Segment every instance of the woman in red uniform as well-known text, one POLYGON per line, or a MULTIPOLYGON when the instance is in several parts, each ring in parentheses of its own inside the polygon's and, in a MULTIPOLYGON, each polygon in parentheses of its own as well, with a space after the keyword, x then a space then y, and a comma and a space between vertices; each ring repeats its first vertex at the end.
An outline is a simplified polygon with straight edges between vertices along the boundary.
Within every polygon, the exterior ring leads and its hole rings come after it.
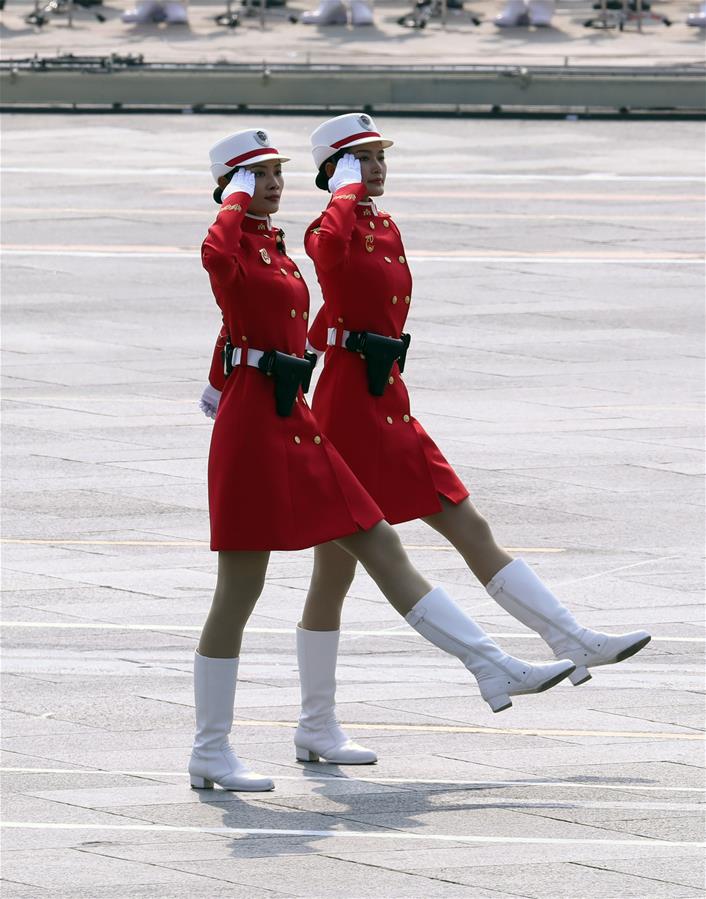
MULTIPOLYGON (((341 552, 361 561, 395 609, 432 642, 457 656, 478 679, 481 693, 494 711, 509 707, 511 695, 546 690, 573 671, 573 663, 565 660, 538 666, 508 656, 439 588, 434 589, 411 565, 393 528, 321 430, 303 395, 312 366, 305 356, 309 292, 294 262, 286 255, 282 232, 272 227, 269 216, 277 211, 283 187, 281 165, 286 159, 272 145, 265 130, 246 130, 217 143, 211 150, 212 172, 219 185, 215 197, 223 205, 202 246, 202 259, 223 317, 222 344, 227 375, 212 386, 223 388, 213 431, 208 471, 211 548, 218 552, 218 578, 212 605, 201 636, 194 666, 196 733, 189 768, 193 788, 211 788, 215 782, 230 790, 270 790, 273 781, 249 770, 235 755, 229 743, 242 630, 262 590, 271 550, 295 550, 335 541, 341 552)), ((327 699, 312 682, 307 708, 296 735, 297 757, 313 760, 334 750, 362 752, 339 731, 327 699)))
MULTIPOLYGON (((376 208, 375 199, 384 193, 386 173, 385 149, 393 143, 382 136, 370 116, 360 113, 336 117, 319 126, 311 136, 318 186, 332 194, 326 210, 307 228, 304 247, 314 262, 325 302, 309 333, 310 349, 326 351, 325 365, 315 391, 313 410, 321 427, 392 524, 420 518, 445 537, 459 552, 489 593, 506 611, 541 635, 557 657, 568 657, 578 666, 570 678, 575 685, 590 679, 590 667, 618 662, 642 649, 651 638, 644 630, 614 637, 583 628, 522 559, 514 559, 496 543, 489 526, 468 498, 468 491, 411 412, 407 390, 400 376, 408 342, 403 333, 412 298, 412 279, 400 233, 390 216, 376 208)), ((354 576, 356 561, 334 543, 316 548, 314 573, 299 632, 300 666, 309 667, 324 643, 331 647, 319 666, 322 678, 333 680, 341 605, 354 576)))

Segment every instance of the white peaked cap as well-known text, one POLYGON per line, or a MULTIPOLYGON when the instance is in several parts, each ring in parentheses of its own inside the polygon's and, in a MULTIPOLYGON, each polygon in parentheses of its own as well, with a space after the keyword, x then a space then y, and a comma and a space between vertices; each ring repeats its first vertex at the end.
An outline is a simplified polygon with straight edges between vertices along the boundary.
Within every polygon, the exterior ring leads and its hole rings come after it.
POLYGON ((221 140, 210 149, 211 172, 216 182, 219 178, 238 166, 249 166, 260 162, 276 160, 283 162, 289 161, 289 157, 281 155, 277 149, 273 147, 268 132, 262 129, 247 129, 233 134, 221 140))
POLYGON ((369 143, 381 143, 384 148, 392 146, 393 142, 383 138, 370 115, 360 112, 337 116, 321 124, 311 135, 312 153, 317 170, 328 159, 342 149, 357 147, 369 143))

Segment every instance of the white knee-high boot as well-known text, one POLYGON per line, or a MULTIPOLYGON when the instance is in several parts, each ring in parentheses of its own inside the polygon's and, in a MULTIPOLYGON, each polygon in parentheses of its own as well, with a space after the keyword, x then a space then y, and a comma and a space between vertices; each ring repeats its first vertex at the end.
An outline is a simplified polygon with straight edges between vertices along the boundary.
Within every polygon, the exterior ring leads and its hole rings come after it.
POLYGON ((511 696, 530 693, 538 693, 551 688, 573 672, 574 664, 568 659, 537 665, 508 655, 468 616, 462 611, 442 588, 435 588, 421 599, 405 617, 408 623, 433 644, 460 659, 465 666, 476 678, 483 698, 494 712, 499 712, 512 706, 511 696))
POLYGON ((570 612, 522 559, 515 559, 499 571, 485 587, 490 596, 511 615, 538 633, 551 648, 557 657, 570 658, 577 668, 569 677, 575 686, 591 678, 588 668, 619 662, 635 654, 650 642, 651 635, 643 630, 613 636, 582 627, 570 612))
POLYGON ((297 759, 301 761, 319 761, 320 757, 333 764, 371 764, 377 761, 376 753, 350 740, 338 723, 335 712, 335 698, 336 684, 335 675, 340 631, 311 631, 297 626, 297 655, 300 679, 302 704, 298 727, 294 739, 297 759))
POLYGON ((222 659, 205 657, 196 652, 194 660, 194 686, 196 721, 196 733, 188 768, 190 776, 191 787, 195 789, 212 789, 215 783, 228 791, 268 791, 274 788, 273 781, 268 777, 252 772, 237 756, 228 742, 233 720, 234 701, 239 659, 222 659))

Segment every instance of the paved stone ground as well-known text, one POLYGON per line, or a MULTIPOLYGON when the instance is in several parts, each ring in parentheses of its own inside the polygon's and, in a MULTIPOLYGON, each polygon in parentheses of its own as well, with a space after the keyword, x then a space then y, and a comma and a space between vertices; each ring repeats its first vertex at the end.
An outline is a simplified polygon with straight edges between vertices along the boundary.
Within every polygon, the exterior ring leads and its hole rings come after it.
POLYGON ((653 0, 653 11, 666 15, 674 23, 670 27, 648 22, 640 34, 631 23, 623 32, 585 28, 583 23, 594 14, 591 0, 560 0, 552 29, 521 28, 499 29, 491 21, 502 5, 500 0, 466 0, 466 10, 450 12, 445 30, 435 18, 424 31, 402 28, 396 21, 411 9, 413 0, 384 0, 376 3, 375 27, 330 26, 325 28, 290 24, 289 17, 317 6, 319 0, 290 0, 286 8, 268 10, 264 31, 258 17, 243 19, 240 29, 229 30, 214 24, 214 17, 225 9, 225 2, 191 2, 189 10, 190 26, 126 25, 120 21, 121 11, 134 5, 132 0, 110 0, 101 9, 107 21, 100 25, 87 11, 79 11, 71 31, 59 17, 39 32, 24 22, 24 17, 32 7, 30 0, 9 0, 1 22, 2 58, 14 58, 72 52, 80 54, 142 53, 148 61, 195 62, 257 62, 261 60, 296 63, 462 64, 656 66, 676 65, 703 66, 706 30, 686 26, 686 15, 699 7, 693 0, 653 0), (482 20, 478 27, 471 22, 470 12, 482 20))
MULTIPOLYGON (((291 733, 299 705, 293 638, 311 566, 311 553, 277 554, 245 640, 234 743, 249 762, 275 776, 276 792, 260 795, 191 792, 185 773, 192 732, 191 658, 214 583, 214 557, 208 552, 205 471, 211 425, 196 408, 219 319, 196 250, 214 212, 205 160, 211 142, 249 118, 174 116, 75 117, 18 116, 4 118, 5 313, 4 512, 4 897, 24 897, 529 897, 701 897, 704 796, 701 426, 703 295, 702 127, 694 123, 380 121, 395 139, 386 205, 403 227, 416 284, 410 326, 415 340, 406 378, 416 412, 453 461, 502 542, 523 552, 588 625, 615 631, 645 625, 655 634, 651 646, 632 662, 597 671, 591 683, 522 699, 500 716, 491 715, 464 669, 407 630, 364 575, 358 578, 346 607, 339 674, 340 714, 353 736, 378 750, 380 763, 364 770, 295 763, 291 733)), ((536 660, 547 656, 540 641, 493 605, 454 552, 420 524, 400 528, 414 559, 434 582, 444 584, 511 651, 536 660)), ((292 155, 281 223, 312 287, 313 308, 321 302, 310 266, 301 256, 302 229, 323 201, 312 187, 305 140, 315 121, 282 117, 265 121, 292 155)))

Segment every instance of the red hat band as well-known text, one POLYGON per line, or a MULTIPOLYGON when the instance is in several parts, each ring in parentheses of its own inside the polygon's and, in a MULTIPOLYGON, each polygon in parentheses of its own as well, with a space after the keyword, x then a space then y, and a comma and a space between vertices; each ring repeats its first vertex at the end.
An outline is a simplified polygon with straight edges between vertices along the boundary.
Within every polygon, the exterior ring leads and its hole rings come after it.
POLYGON ((263 148, 259 149, 256 149, 240 155, 224 163, 226 166, 233 167, 243 164, 247 160, 257 156, 270 155, 280 155, 278 150, 274 148, 263 148))
POLYGON ((361 132, 348 136, 341 140, 335 142, 330 145, 333 149, 338 149, 354 141, 369 137, 372 138, 379 138, 381 137, 380 133, 372 131, 367 131, 365 132, 361 132))

